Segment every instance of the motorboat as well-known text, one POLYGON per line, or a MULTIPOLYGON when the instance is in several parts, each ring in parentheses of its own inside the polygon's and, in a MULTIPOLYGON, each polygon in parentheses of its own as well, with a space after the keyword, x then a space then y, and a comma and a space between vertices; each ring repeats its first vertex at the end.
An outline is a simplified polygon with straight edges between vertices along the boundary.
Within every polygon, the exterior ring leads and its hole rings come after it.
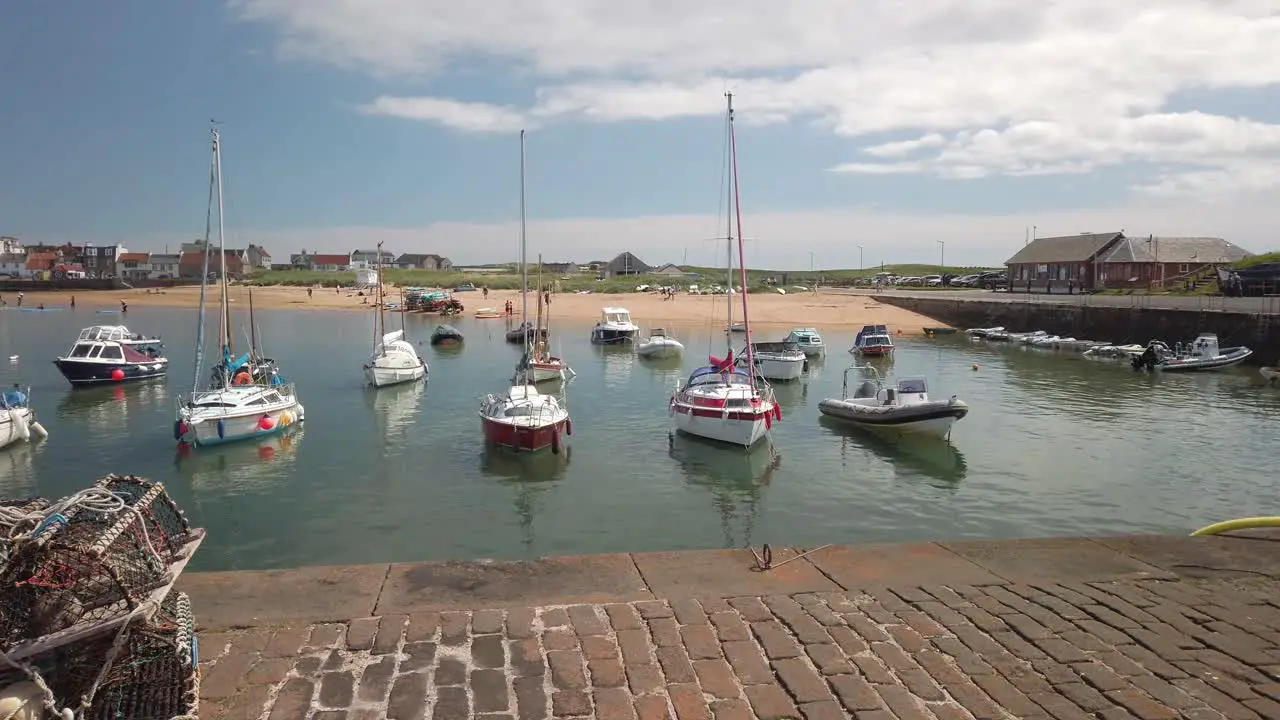
POLYGON ((146 338, 132 332, 124 325, 99 325, 82 329, 77 339, 65 356, 54 359, 54 365, 73 386, 86 386, 101 383, 113 383, 137 381, 166 376, 169 361, 163 354, 163 346, 159 338, 146 338))
POLYGON ((535 330, 532 324, 528 322, 524 322, 516 327, 506 331, 505 336, 506 341, 513 344, 524 343, 529 339, 541 336, 541 339, 545 339, 547 335, 546 328, 539 328, 535 330))
POLYGON ((474 316, 477 319, 498 319, 504 317, 505 313, 493 308, 480 308, 475 311, 474 316))
MULTIPOLYGON (((538 348, 531 343, 534 333, 522 333, 524 352, 511 384, 504 394, 488 394, 481 401, 479 412, 485 442, 491 445, 504 446, 515 450, 536 452, 550 447, 554 453, 560 453, 564 438, 573 432, 568 409, 554 396, 540 393, 534 385, 538 377, 538 348)), ((522 281, 522 325, 531 328, 541 326, 542 297, 539 291, 538 324, 531 327, 527 321, 528 279, 527 266, 527 227, 525 201, 525 133, 520 131, 520 262, 522 281)), ((539 339, 543 359, 554 359, 557 364, 555 377, 563 377, 564 369, 558 358, 548 358, 545 335, 539 339)))
POLYGON ((875 367, 854 365, 844 371, 841 399, 826 398, 819 402, 819 411, 825 416, 864 427, 943 438, 948 437, 953 424, 968 414, 968 405, 953 395, 948 400, 933 400, 929 397, 926 379, 919 377, 899 378, 894 386, 886 386, 875 367), (863 373, 865 379, 849 397, 849 374, 856 371, 863 373))
POLYGON ((669 336, 664 329, 655 328, 650 331, 649 336, 641 340, 637 346, 636 352, 639 357, 646 359, 660 359, 678 357, 682 355, 684 350, 683 344, 673 337, 669 336))
POLYGON ((1280 382, 1280 363, 1275 366, 1260 368, 1260 373, 1270 384, 1274 385, 1280 382))
POLYGON ((370 358, 362 367, 368 383, 376 387, 382 387, 420 380, 428 373, 427 363, 418 355, 415 347, 407 340, 404 322, 405 302, 399 305, 402 328, 387 333, 385 318, 382 258, 382 242, 377 245, 379 261, 377 268, 377 309, 374 317, 375 329, 380 339, 374 346, 370 358))
POLYGON ((550 447, 555 454, 560 452, 565 438, 573 433, 569 413, 554 396, 540 393, 533 385, 512 385, 505 395, 488 394, 481 402, 480 413, 485 441, 493 445, 508 447, 518 451, 536 452, 550 447))
POLYGON ((746 324, 743 322, 730 322, 726 328, 729 333, 744 333, 746 330, 746 324))
MULTIPOLYGON (((792 381, 800 379, 807 365, 807 358, 797 343, 786 341, 753 343, 751 357, 760 376, 771 381, 792 381)), ((737 367, 745 367, 747 362, 747 353, 740 353, 736 361, 737 367)))
POLYGON ((38 438, 44 438, 49 435, 36 419, 35 411, 29 407, 28 399, 30 388, 25 393, 15 384, 12 388, 0 394, 0 448, 4 448, 21 441, 29 441, 33 435, 38 438))
MULTIPOLYGON (((731 173, 732 182, 725 184, 728 206, 736 211, 725 216, 736 219, 736 238, 739 278, 744 291, 740 295, 747 356, 745 369, 736 368, 731 344, 724 358, 708 357, 709 365, 695 369, 671 397, 668 407, 677 431, 702 438, 749 448, 769 435, 774 421, 781 419, 781 409, 768 382, 761 378, 754 360, 748 311, 749 307, 743 238, 734 128, 733 94, 727 93, 727 145, 729 149, 726 171, 731 173)), ((734 220, 730 219, 727 229, 729 287, 733 285, 734 220)), ((733 293, 726 293, 728 324, 733 325, 733 293)))
POLYGON ((1148 369, 1166 372, 1183 371, 1205 371, 1216 370, 1237 365, 1252 355, 1252 350, 1243 346, 1220 348, 1217 335, 1213 333, 1202 333, 1191 343, 1186 345, 1178 344, 1172 349, 1162 341, 1152 340, 1142 354, 1132 358, 1132 367, 1136 370, 1148 369))
POLYGON ((633 323, 628 309, 619 307, 604 307, 602 311, 602 318, 593 328, 590 341, 595 344, 615 344, 633 342, 639 331, 638 326, 633 323))
POLYGON ((304 420, 304 408, 298 400, 293 385, 285 383, 277 386, 252 384, 248 385, 235 385, 193 393, 186 402, 180 402, 174 429, 174 439, 189 446, 204 447, 286 433, 304 420))
POLYGON ((459 343, 463 342, 464 338, 463 334, 454 327, 449 325, 442 324, 435 327, 430 338, 430 344, 434 346, 446 344, 459 343))
POLYGON ((1111 358, 1117 358, 1130 357, 1140 355, 1146 350, 1145 346, 1137 344, 1114 345, 1110 344, 1100 344, 1089 348, 1084 351, 1084 355, 1111 358))
POLYGON ((858 333, 850 353, 867 357, 881 357, 891 355, 894 347, 890 333, 885 325, 866 325, 858 333))
POLYGON ((795 342, 807 357, 825 357, 826 349, 822 338, 816 329, 811 327, 793 329, 784 340, 788 342, 795 342))
POLYGON ((428 369, 426 362, 420 357, 411 343, 404 338, 405 330, 399 329, 383 335, 363 368, 368 383, 376 387, 381 387, 419 380, 426 376, 428 369))
POLYGON ((1022 333, 1007 333, 1007 339, 1009 342, 1023 344, 1030 344, 1034 341, 1048 336, 1048 332, 1041 330, 1022 333))
POLYGON ((1002 326, 995 326, 997 327, 981 328, 972 328, 967 331, 970 336, 984 339, 988 338, 991 334, 1004 332, 1005 328, 1002 326))
POLYGON ((1037 337, 1032 337, 1024 339, 1023 344, 1039 348, 1056 349, 1059 342, 1063 341, 1074 342, 1074 338, 1065 338, 1055 335, 1044 335, 1037 337))

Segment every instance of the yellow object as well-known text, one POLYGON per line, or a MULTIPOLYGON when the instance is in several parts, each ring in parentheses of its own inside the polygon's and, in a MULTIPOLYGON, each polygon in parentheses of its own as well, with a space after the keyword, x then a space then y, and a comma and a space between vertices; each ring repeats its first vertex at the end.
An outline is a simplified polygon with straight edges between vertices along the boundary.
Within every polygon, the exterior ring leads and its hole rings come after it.
POLYGON ((1280 517, 1274 516, 1265 516, 1263 517, 1254 517, 1242 518, 1216 523, 1202 528, 1190 534, 1193 536, 1210 536, 1240 530, 1260 528, 1280 528, 1280 517))

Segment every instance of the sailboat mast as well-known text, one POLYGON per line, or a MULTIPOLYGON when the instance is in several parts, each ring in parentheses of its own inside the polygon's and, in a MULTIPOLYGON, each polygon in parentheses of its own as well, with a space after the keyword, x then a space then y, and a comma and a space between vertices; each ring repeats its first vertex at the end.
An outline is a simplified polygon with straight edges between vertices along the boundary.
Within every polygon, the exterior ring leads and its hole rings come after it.
POLYGON ((199 311, 192 390, 193 395, 199 388, 204 352, 206 312, 207 282, 209 265, 208 248, 211 236, 212 214, 216 177, 216 142, 217 136, 216 129, 213 129, 213 148, 211 152, 209 190, 206 213, 206 230, 204 236, 204 249, 200 290, 199 311))
POLYGON ((248 287, 248 299, 250 330, 250 349, 251 357, 255 359, 262 356, 258 349, 258 344, 256 328, 256 320, 252 295, 252 289, 248 287))
MULTIPOLYGON (((376 249, 377 257, 376 262, 377 284, 375 299, 377 306, 377 313, 375 325, 375 348, 379 345, 381 338, 385 336, 385 324, 383 282, 382 249, 383 244, 381 241, 377 243, 376 249)), ((385 355, 386 350, 384 346, 381 353, 385 355)))
MULTIPOLYGON (((230 323, 230 318, 226 267, 225 244, 224 208, 220 145, 220 134, 216 128, 213 131, 214 156, 217 184, 217 196, 219 228, 219 269, 221 312, 220 320, 221 334, 220 341, 223 351, 224 361, 229 360, 234 351, 234 346, 230 323)), ((206 254, 209 249, 205 247, 206 254)))
POLYGON ((521 320, 525 335, 525 348, 527 353, 531 350, 530 337, 527 325, 527 298, 528 288, 527 255, 526 206, 525 191, 525 174, 526 170, 525 147, 525 130, 521 130, 520 135, 520 233, 521 255, 520 259, 522 279, 522 303, 521 320))
POLYGON ((754 386, 755 378, 755 371, 751 332, 748 314, 748 302, 747 298, 748 282, 744 249, 736 150, 736 136, 733 129, 733 120, 732 93, 726 93, 728 104, 730 151, 730 158, 732 173, 733 204, 736 221, 739 268, 742 292, 742 313, 746 345, 748 372, 754 386))
MULTIPOLYGON (((725 182, 726 198, 725 212, 726 226, 727 291, 726 293, 727 311, 726 342, 730 352, 732 351, 733 299, 733 239, 733 218, 732 214, 733 188, 730 182, 725 182)), ((726 121, 726 132, 732 135, 732 93, 727 91, 726 95, 729 109, 726 121)), ((726 165, 730 158, 726 157, 726 165)))

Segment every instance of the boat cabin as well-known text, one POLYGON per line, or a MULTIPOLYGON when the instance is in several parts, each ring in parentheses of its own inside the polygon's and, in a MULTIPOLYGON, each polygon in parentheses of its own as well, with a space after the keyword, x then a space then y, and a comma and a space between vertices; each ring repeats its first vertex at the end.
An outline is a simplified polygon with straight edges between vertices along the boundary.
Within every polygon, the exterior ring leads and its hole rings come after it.
POLYGON ((93 326, 82 330, 67 356, 68 359, 87 360, 99 360, 105 362, 147 362, 161 356, 162 346, 159 339, 148 339, 130 332, 126 326, 93 326))
POLYGON ((614 325, 629 326, 633 324, 628 309, 617 307, 606 307, 602 309, 602 323, 614 325))

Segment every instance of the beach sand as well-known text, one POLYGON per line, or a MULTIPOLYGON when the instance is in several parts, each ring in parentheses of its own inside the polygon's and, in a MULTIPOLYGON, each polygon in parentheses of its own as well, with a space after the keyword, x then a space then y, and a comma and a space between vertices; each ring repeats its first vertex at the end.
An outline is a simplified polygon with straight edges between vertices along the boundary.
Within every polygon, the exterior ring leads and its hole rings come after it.
MULTIPOLYGON (((886 324, 894 334, 923 335, 923 327, 944 326, 939 321, 877 301, 871 294, 821 293, 786 294, 763 293, 750 295, 751 326, 774 329, 807 326, 821 328, 858 328, 867 324, 886 324)), ((680 295, 669 301, 654 293, 631 293, 623 294, 552 294, 551 321, 593 322, 599 319, 601 308, 614 305, 629 309, 634 322, 646 330, 664 325, 725 324, 725 297, 680 295)), ((24 296, 23 307, 68 307, 73 295, 79 309, 119 309, 121 299, 131 307, 197 308, 199 300, 199 287, 179 287, 151 293, 141 290, 29 292, 24 296)), ((305 287, 253 287, 254 309, 341 310, 353 311, 370 309, 364 298, 347 289, 315 288, 309 299, 305 287)), ((520 311, 519 291, 491 291, 487 300, 478 292, 457 293, 455 297, 465 304, 467 317, 484 307, 501 310, 506 300, 512 300, 517 316, 520 311)), ((233 285, 228 294, 237 307, 248 307, 248 288, 233 285)), ((11 309, 17 304, 16 292, 0 293, 11 309)), ((734 297, 734 320, 741 320, 741 299, 734 297)), ((388 301, 399 300, 398 289, 387 288, 388 301)), ((208 289, 210 302, 217 302, 216 286, 208 289)), ((530 316, 536 311, 535 298, 530 294, 530 316)))

